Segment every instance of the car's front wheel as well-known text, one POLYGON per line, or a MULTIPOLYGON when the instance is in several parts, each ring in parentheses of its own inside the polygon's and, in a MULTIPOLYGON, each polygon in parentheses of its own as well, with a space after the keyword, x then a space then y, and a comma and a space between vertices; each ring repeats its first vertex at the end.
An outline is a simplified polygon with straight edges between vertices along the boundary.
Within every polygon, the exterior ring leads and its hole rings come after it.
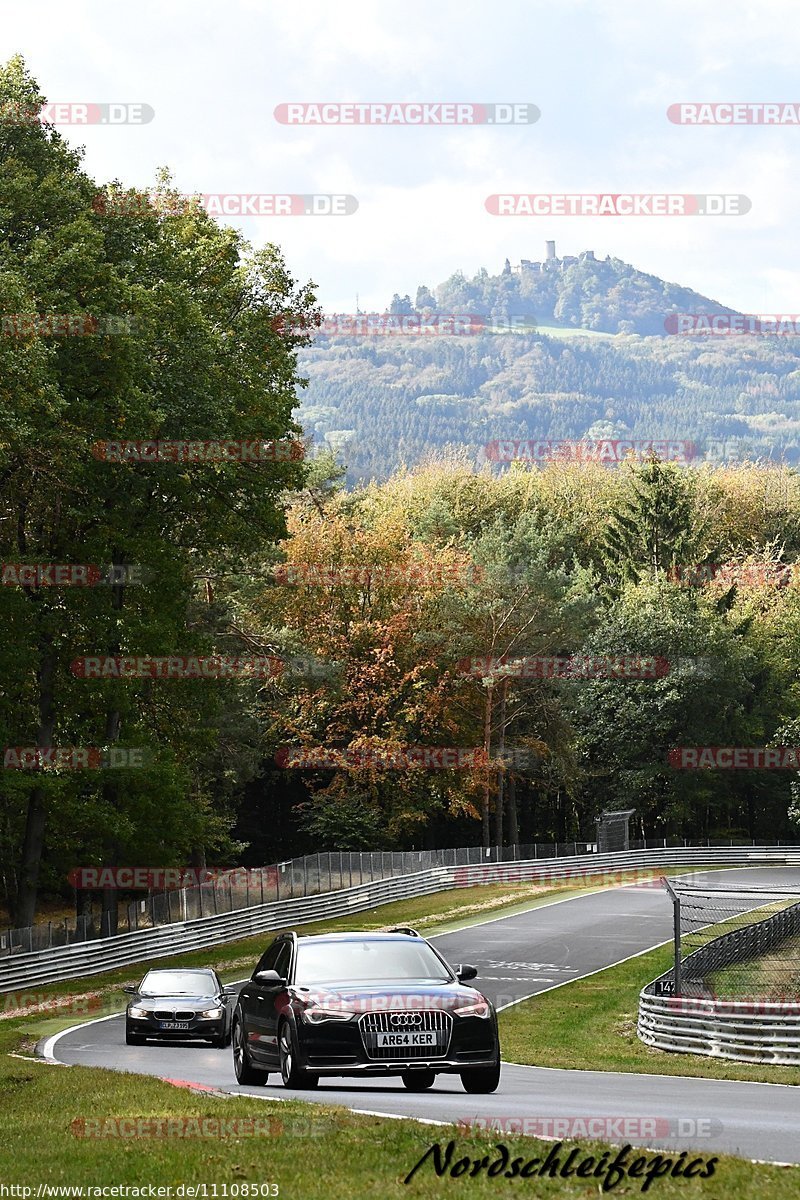
POLYGON ((139 1046, 144 1045, 146 1040, 143 1036, 134 1034, 126 1027, 126 1044, 130 1046, 139 1046))
POLYGON ((246 1037, 242 1021, 237 1017, 234 1021, 232 1035, 234 1069, 237 1081, 241 1085, 265 1085, 268 1080, 268 1072, 256 1069, 252 1065, 246 1043, 246 1037))
POLYGON ((500 1080, 500 1060, 495 1065, 485 1068, 471 1068, 460 1072, 461 1081, 466 1092, 473 1094, 487 1094, 496 1091, 500 1080))
POLYGON ((435 1080, 435 1072, 431 1070, 415 1070, 402 1073, 402 1079, 403 1083, 407 1090, 414 1092, 419 1092, 427 1090, 432 1086, 435 1080))
POLYGON ((294 1089, 313 1088, 319 1084, 319 1076, 299 1066, 294 1037, 289 1023, 285 1020, 281 1027, 279 1037, 279 1053, 281 1077, 285 1087, 294 1089))

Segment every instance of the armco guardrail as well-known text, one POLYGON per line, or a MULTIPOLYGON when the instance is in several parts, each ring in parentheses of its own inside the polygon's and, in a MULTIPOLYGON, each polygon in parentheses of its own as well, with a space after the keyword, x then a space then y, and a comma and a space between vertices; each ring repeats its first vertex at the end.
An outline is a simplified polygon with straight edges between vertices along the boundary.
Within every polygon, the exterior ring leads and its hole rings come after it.
POLYGON ((655 996, 654 991, 657 984, 674 978, 671 969, 650 983, 640 993, 638 1035, 645 1044, 664 1050, 783 1065, 800 1065, 800 1003, 756 999, 716 999, 690 994, 693 987, 702 986, 706 973, 757 957, 800 932, 800 903, 796 903, 767 918, 719 936, 689 955, 682 964, 683 992, 681 996, 655 996))
MULTIPOLYGON (((106 909, 97 927, 91 914, 22 928, 0 928, 0 956, 48 950, 118 934, 186 922, 288 899, 302 898, 440 867, 588 855, 596 851, 597 844, 573 841, 568 843, 539 843, 502 847, 471 847, 406 851, 344 851, 322 852, 255 868, 197 870, 174 868, 137 871, 131 868, 84 868, 75 870, 72 885, 90 891, 116 887, 124 893, 127 884, 113 880, 129 878, 131 888, 146 886, 149 894, 119 905, 114 918, 106 909), (132 882, 140 874, 146 880, 161 879, 164 890, 132 882)), ((617 849, 648 849, 647 844, 634 843, 617 849)), ((667 845, 658 840, 651 847, 667 845)))
POLYGON ((495 882, 583 880, 638 868, 648 869, 703 865, 800 865, 800 848, 770 847, 680 848, 676 847, 586 856, 436 868, 309 897, 289 899, 219 915, 30 954, 18 954, 0 961, 0 993, 34 985, 85 977, 119 967, 171 956, 284 928, 369 909, 381 904, 456 888, 495 882))
POLYGON ((656 997, 644 988, 640 996, 638 1030, 640 1040, 657 1049, 753 1062, 800 1066, 800 1003, 787 1002, 710 1000, 691 997, 656 997))

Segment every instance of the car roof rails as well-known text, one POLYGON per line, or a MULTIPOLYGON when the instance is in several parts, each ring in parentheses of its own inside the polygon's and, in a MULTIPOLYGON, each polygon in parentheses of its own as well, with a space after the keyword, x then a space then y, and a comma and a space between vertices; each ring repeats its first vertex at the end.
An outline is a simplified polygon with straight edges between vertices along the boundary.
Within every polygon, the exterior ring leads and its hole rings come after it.
POLYGON ((422 935, 414 928, 407 926, 395 926, 386 931, 392 933, 399 933, 414 937, 421 937, 422 935))

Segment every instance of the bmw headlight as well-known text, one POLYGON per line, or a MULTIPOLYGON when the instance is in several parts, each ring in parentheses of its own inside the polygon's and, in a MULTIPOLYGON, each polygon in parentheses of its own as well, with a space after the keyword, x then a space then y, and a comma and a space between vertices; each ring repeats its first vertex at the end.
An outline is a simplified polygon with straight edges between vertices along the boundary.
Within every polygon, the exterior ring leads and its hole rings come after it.
POLYGON ((150 1015, 149 1011, 142 1007, 137 1005, 129 1007, 128 1014, 131 1018, 138 1019, 148 1018, 150 1015))
POLYGON ((217 1007, 202 1011, 197 1014, 199 1018, 208 1019, 218 1019, 223 1015, 224 1009, 221 1005, 217 1007))

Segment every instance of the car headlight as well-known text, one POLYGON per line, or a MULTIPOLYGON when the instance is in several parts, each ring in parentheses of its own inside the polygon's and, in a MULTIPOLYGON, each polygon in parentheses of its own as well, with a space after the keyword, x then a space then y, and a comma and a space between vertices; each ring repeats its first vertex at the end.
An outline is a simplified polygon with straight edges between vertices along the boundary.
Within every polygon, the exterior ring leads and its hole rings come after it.
POLYGON ((483 999, 453 1010, 454 1014, 463 1017, 474 1017, 489 1018, 491 1010, 489 1003, 483 999))
POLYGON ((327 1009, 322 1006, 310 1005, 301 1010, 301 1017, 304 1022, 311 1025, 315 1025, 330 1021, 349 1021, 355 1016, 355 1012, 339 1009, 327 1009))
POLYGON ((146 1018, 151 1015, 149 1011, 142 1007, 137 1005, 129 1007, 128 1014, 131 1018, 138 1019, 146 1018))
POLYGON ((220 1017, 223 1015, 224 1009, 221 1005, 220 1006, 202 1011, 197 1014, 198 1018, 211 1019, 215 1019, 220 1017))

